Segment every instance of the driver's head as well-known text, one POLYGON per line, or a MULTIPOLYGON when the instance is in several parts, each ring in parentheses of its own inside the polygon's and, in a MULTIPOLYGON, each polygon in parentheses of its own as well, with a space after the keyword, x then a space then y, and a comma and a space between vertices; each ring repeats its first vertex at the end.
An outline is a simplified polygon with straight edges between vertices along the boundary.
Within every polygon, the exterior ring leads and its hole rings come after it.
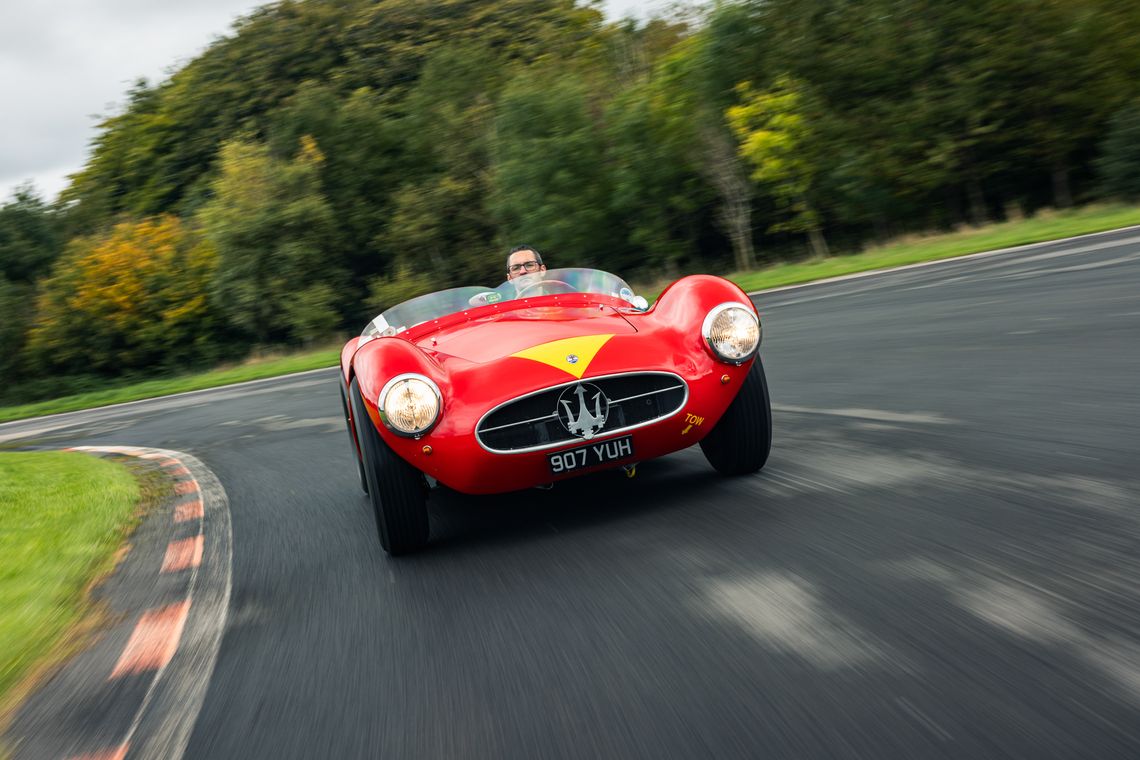
POLYGON ((508 280, 529 274, 547 270, 542 261, 541 255, 532 246, 517 246, 509 252, 507 267, 508 280))

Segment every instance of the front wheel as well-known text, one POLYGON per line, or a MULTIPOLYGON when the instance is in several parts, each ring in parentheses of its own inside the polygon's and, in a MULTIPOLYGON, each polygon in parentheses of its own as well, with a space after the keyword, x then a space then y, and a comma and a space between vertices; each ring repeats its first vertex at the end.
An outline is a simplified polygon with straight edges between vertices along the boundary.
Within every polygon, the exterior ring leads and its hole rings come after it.
POLYGON ((347 399, 344 385, 338 381, 344 418, 350 441, 352 453, 357 466, 358 474, 361 488, 367 495, 368 491, 368 485, 361 457, 361 453, 353 425, 349 415, 347 399))
POLYGON ((381 546, 391 555, 405 554, 421 548, 428 542, 429 524, 427 506, 427 485, 424 475, 393 452, 380 435, 367 411, 357 380, 353 378, 350 387, 350 395, 357 437, 361 449, 362 461, 370 499, 374 510, 381 546))
POLYGON ((747 374, 739 393, 717 424, 700 443, 702 450, 710 464, 720 473, 726 475, 739 475, 755 473, 763 467, 770 453, 772 437, 771 407, 766 379, 761 360, 758 356, 747 374))

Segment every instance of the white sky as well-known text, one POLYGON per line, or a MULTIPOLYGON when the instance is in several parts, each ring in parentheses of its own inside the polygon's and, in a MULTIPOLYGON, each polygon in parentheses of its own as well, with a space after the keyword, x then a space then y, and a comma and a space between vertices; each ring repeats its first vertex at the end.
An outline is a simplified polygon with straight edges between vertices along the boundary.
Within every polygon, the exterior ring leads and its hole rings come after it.
MULTIPOLYGON (((46 0, 40 2, 0 1, 0 203, 6 201, 17 186, 30 180, 41 194, 53 199, 66 185, 68 176, 83 166, 99 117, 117 112, 133 82, 142 77, 155 84, 203 51, 216 38, 229 33, 232 20, 264 3, 255 0, 46 0)), ((664 0, 603 0, 603 5, 610 16, 645 16, 652 9, 664 7, 664 0)))

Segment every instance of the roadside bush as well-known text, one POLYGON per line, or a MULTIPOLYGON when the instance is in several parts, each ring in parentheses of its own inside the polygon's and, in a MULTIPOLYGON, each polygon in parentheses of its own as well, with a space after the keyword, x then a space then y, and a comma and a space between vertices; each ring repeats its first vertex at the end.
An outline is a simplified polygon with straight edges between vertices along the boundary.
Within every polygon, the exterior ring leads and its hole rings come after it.
POLYGON ((33 326, 28 336, 27 352, 41 367, 108 376, 123 375, 136 369, 170 370, 212 358, 215 321, 208 302, 208 287, 218 260, 213 249, 203 238, 171 215, 116 225, 108 234, 75 239, 40 287, 33 326))

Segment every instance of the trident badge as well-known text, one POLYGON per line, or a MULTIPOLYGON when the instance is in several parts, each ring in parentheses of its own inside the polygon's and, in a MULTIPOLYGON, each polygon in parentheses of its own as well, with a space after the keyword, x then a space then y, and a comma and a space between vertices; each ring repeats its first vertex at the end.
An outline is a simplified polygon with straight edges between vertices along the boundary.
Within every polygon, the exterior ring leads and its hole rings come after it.
POLYGON ((589 383, 578 383, 563 391, 559 398, 557 412, 560 421, 570 434, 589 440, 603 428, 607 420, 610 401, 597 386, 589 383))

